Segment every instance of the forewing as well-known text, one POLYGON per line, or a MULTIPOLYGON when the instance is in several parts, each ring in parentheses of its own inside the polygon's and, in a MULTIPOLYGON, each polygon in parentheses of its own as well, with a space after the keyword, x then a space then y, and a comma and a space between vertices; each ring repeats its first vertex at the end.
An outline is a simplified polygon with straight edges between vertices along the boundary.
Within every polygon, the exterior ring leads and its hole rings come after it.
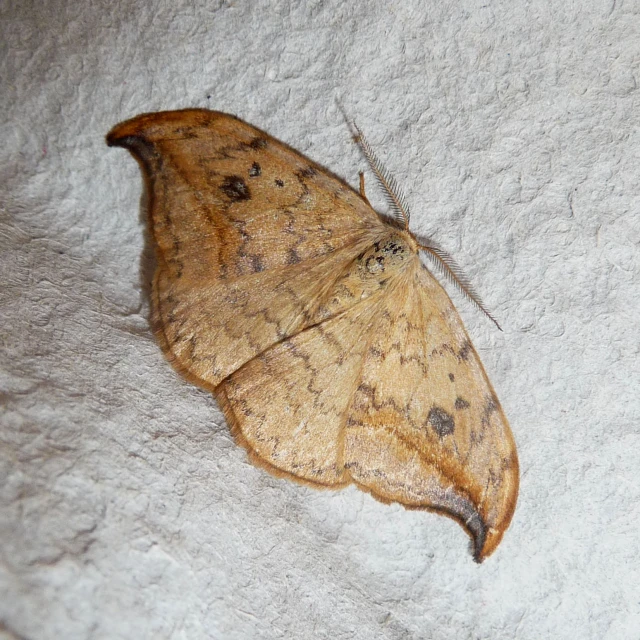
POLYGON ((387 230, 378 217, 350 187, 281 142, 234 117, 205 110, 186 110, 143 115, 116 126, 107 138, 109 144, 126 147, 140 160, 148 185, 150 226, 155 242, 158 263, 152 293, 154 326, 163 346, 177 368, 207 387, 214 387, 227 375, 270 345, 306 327, 318 302, 353 258, 387 230))
POLYGON ((442 512, 457 519, 473 536, 476 560, 481 561, 496 548, 509 524, 515 508, 518 489, 518 463, 514 441, 507 421, 479 359, 448 296, 424 267, 417 266, 411 277, 381 302, 379 322, 364 358, 360 381, 355 392, 345 434, 344 463, 354 481, 383 501, 399 502, 410 508, 423 508, 442 512))

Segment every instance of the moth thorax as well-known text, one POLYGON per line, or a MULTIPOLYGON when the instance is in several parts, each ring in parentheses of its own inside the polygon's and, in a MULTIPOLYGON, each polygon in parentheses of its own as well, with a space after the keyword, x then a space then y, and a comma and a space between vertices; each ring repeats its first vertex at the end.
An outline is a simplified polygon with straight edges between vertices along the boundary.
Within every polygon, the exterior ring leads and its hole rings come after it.
POLYGON ((406 265, 408 261, 417 251, 411 245, 411 239, 408 234, 394 233, 374 243, 370 248, 359 257, 359 264, 365 275, 372 275, 377 276, 396 271, 406 265))

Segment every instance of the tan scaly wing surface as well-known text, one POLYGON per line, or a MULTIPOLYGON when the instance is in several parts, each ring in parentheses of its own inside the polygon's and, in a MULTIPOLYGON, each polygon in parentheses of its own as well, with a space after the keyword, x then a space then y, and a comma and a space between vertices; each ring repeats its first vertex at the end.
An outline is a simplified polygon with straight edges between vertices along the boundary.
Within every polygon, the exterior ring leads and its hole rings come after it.
POLYGON ((150 196, 150 220, 159 258, 152 295, 154 328, 166 353, 180 371, 201 385, 214 390, 237 437, 255 460, 272 472, 318 486, 340 486, 354 482, 381 500, 443 512, 459 520, 474 538, 476 559, 481 560, 494 550, 512 518, 518 487, 517 456, 509 427, 478 358, 446 293, 421 265, 412 234, 389 227, 351 188, 290 148, 231 116, 200 109, 139 116, 114 128, 107 142, 129 148, 143 165, 150 196))
POLYGON ((197 109, 142 115, 116 126, 107 137, 108 144, 127 147, 141 163, 148 184, 150 225, 156 245, 157 265, 152 294, 152 318, 156 334, 175 367, 199 384, 211 389, 238 367, 287 335, 293 335, 313 321, 314 306, 352 259, 387 231, 386 226, 352 189, 325 170, 267 134, 227 114, 197 109))
POLYGON ((496 548, 513 515, 518 488, 518 461, 510 429, 480 362, 446 293, 413 255, 385 288, 339 315, 279 343, 229 377, 215 392, 241 442, 251 451, 254 460, 279 475, 293 475, 306 482, 337 486, 354 482, 383 502, 398 502, 408 507, 438 511, 457 519, 473 537, 475 558, 481 561, 496 548))
POLYGON ((424 267, 415 265, 411 273, 380 305, 377 324, 365 355, 347 422, 343 460, 353 480, 381 500, 399 502, 408 507, 425 508, 442 512, 459 520, 473 536, 476 560, 482 560, 496 548, 511 520, 515 507, 519 484, 517 452, 510 428, 480 361, 447 294, 424 267))

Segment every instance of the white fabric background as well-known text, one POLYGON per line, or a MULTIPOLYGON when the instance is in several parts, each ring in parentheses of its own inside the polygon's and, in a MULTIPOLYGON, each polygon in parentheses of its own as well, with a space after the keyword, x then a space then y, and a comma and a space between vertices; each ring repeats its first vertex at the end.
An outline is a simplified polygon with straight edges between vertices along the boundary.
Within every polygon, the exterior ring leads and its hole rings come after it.
MULTIPOLYGON (((0 152, 0 423, 0 637, 27 639, 244 639, 248 638, 407 639, 640 639, 640 457, 639 270, 639 116, 640 5, 632 0, 571 2, 566 0, 257 1, 101 0, 96 2, 3 0, 1 7, 2 126, 0 152), (142 176, 127 151, 107 148, 103 137, 114 124, 141 112, 198 106, 231 112, 272 133, 355 184, 363 161, 335 104, 338 97, 405 189, 412 207, 414 232, 430 233, 456 257, 505 329, 502 334, 467 302, 453 295, 498 393, 518 442, 522 476, 518 509, 497 553, 480 566, 471 561, 467 536, 457 524, 443 517, 380 504, 358 491, 320 492, 276 479, 250 465, 231 437, 212 396, 185 383, 166 363, 149 330, 142 176)), ((383 202, 369 179, 369 197, 383 202)))

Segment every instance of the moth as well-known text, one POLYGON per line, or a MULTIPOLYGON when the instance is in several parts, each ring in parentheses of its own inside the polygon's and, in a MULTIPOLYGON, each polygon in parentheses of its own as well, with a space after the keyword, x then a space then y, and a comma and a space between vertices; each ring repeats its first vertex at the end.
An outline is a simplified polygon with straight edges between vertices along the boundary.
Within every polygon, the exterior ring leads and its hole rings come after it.
POLYGON ((382 502, 441 513, 457 520, 471 536, 475 561, 480 562, 495 550, 511 520, 517 499, 519 479, 517 453, 509 425, 477 354, 448 295, 419 258, 422 250, 439 259, 441 267, 482 307, 480 301, 443 252, 433 243, 422 244, 410 230, 407 204, 359 131, 359 142, 387 196, 393 217, 378 214, 367 201, 362 182, 360 193, 316 163, 266 133, 230 115, 198 108, 141 115, 118 125, 107 135, 107 144, 127 148, 140 162, 147 186, 149 220, 157 261, 151 296, 152 328, 170 363, 190 381, 213 392, 238 443, 245 447, 252 461, 273 474, 316 487, 339 488, 353 483, 382 502))

